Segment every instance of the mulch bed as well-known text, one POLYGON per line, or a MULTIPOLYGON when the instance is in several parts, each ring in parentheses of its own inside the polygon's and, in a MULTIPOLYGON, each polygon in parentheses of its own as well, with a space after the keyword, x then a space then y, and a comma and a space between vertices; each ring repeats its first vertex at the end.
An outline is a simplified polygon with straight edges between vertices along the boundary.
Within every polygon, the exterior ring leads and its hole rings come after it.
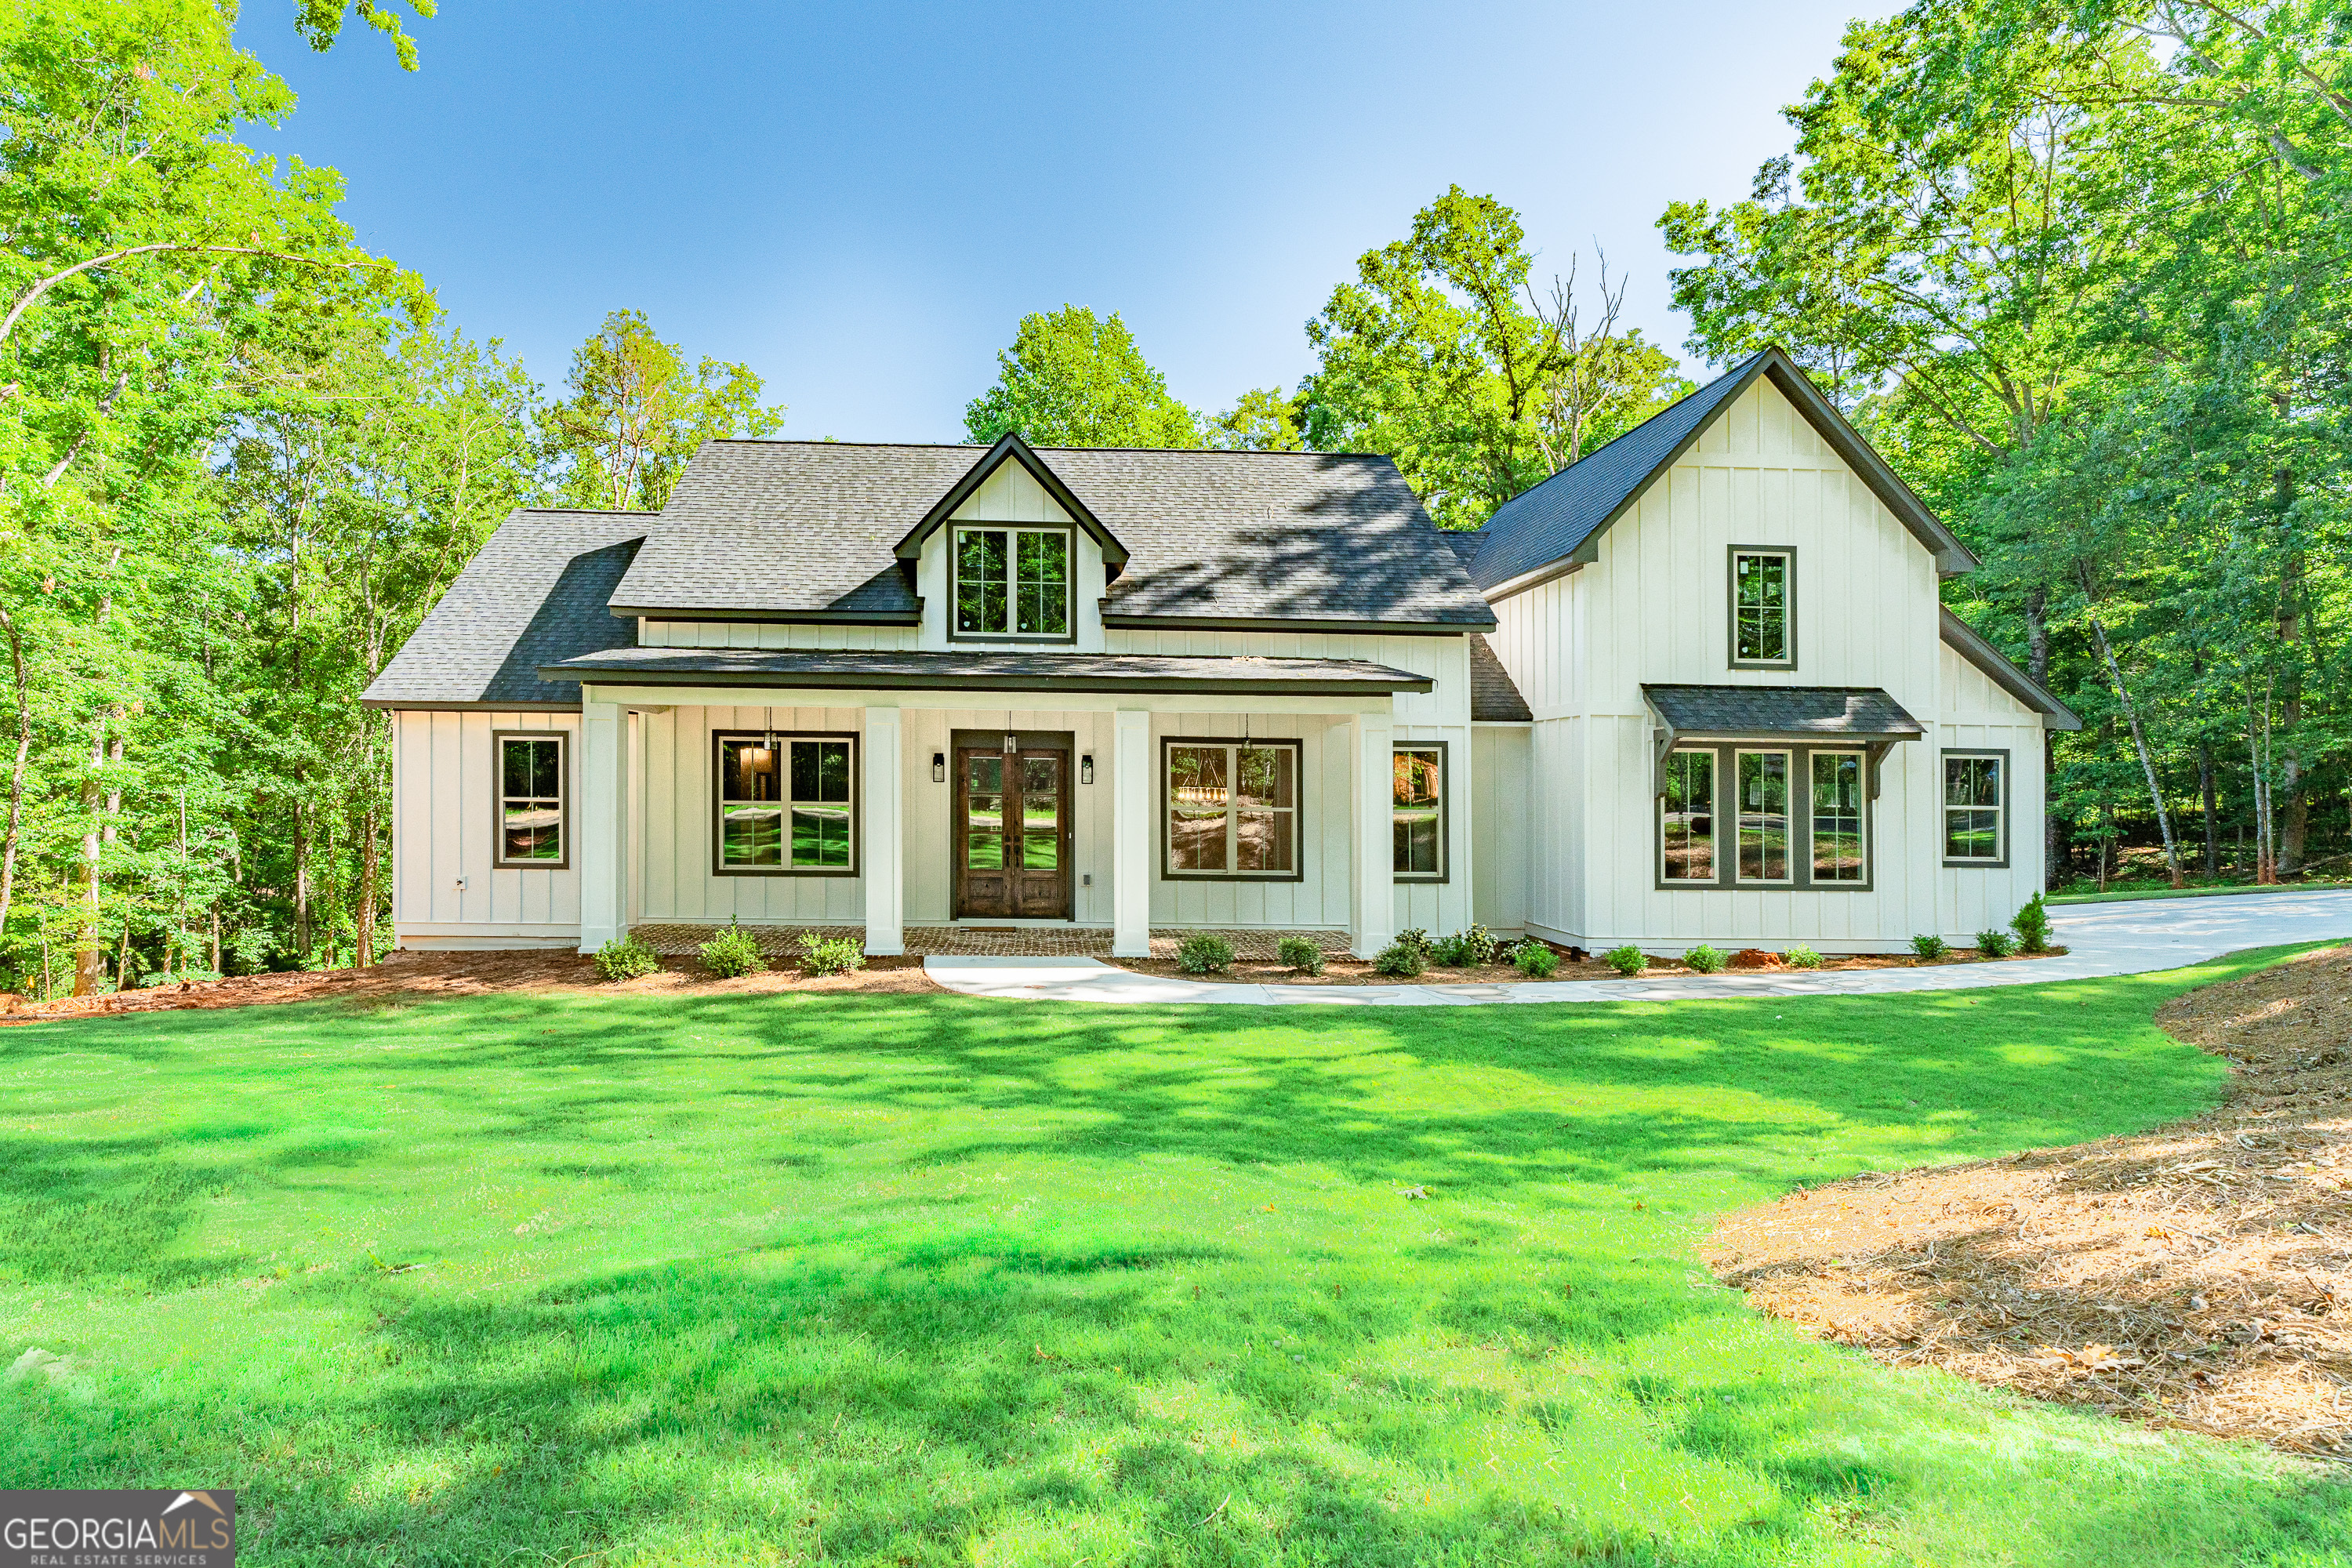
POLYGON ((1853 1177, 1729 1217, 1705 1250, 1710 1268, 1764 1310, 1892 1365, 1933 1364, 1990 1384, 2158 1425, 2264 1440, 2286 1451, 2352 1459, 2352 957, 2341 947, 2305 954, 2260 973, 2177 997, 2158 1015, 2160 1026, 2233 1064, 2231 1098, 2215 1112, 2156 1131, 1954 1167, 1853 1177))
POLYGON ((647 993, 712 995, 793 991, 838 991, 947 994, 922 972, 920 958, 871 958, 863 970, 844 975, 810 978, 790 964, 732 980, 715 980, 694 961, 671 961, 655 973, 616 984, 604 981, 587 958, 568 951, 532 950, 482 952, 396 952, 372 968, 258 974, 37 1003, 0 995, 0 1026, 122 1013, 216 1008, 341 999, 416 999, 520 990, 563 992, 598 990, 619 994, 647 993))
MULTIPOLYGON (((1171 959, 1108 958, 1102 962, 1139 973, 1223 983, 1307 985, 1477 984, 1525 984, 1530 979, 1508 964, 1454 967, 1432 963, 1418 978, 1379 974, 1366 960, 1328 955, 1323 974, 1307 975, 1274 961, 1237 958, 1226 973, 1206 975, 1187 975, 1171 959)), ((1936 960, 1921 960, 1910 955, 1882 954, 1827 957, 1816 971, 1790 970, 1776 952, 1750 949, 1732 956, 1725 973, 1778 970, 1790 974, 1890 968, 1937 967, 1990 961, 1976 949, 1954 949, 1936 960)), ((1554 948, 1561 960, 1551 980, 1599 982, 1628 979, 1596 957, 1573 958, 1568 950, 1554 948)), ((1654 958, 1634 979, 1679 977, 1699 973, 1678 960, 1654 958)), ((2012 958, 2055 958, 2068 950, 2053 946, 2042 953, 2009 955, 2012 958)))

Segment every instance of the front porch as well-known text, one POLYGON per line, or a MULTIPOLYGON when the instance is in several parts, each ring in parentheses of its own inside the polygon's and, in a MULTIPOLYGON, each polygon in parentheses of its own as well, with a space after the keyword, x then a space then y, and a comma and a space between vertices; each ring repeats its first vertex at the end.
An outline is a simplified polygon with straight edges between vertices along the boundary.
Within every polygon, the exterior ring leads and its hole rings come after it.
MULTIPOLYGON (((907 926, 903 952, 909 956, 1114 957, 1114 928, 1054 925, 1016 927, 907 926)), ((1350 934, 1344 929, 1286 930, 1244 928, 1213 931, 1232 945, 1238 960, 1275 962, 1281 941, 1296 936, 1312 941, 1330 958, 1347 956, 1350 934)), ((853 924, 801 926, 744 925, 766 958, 793 961, 802 953, 802 937, 865 939, 865 927, 853 924)), ((690 958, 724 926, 665 922, 637 924, 631 933, 665 958, 690 958)), ((1150 958, 1172 961, 1182 941, 1201 932, 1194 929, 1153 929, 1150 934, 1150 958)))

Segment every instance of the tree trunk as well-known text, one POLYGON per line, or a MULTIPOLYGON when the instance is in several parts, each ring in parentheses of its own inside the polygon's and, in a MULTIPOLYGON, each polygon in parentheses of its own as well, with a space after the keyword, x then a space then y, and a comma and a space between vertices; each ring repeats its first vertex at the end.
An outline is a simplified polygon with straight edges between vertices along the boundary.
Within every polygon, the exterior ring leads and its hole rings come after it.
MULTIPOLYGON (((307 967, 311 953, 312 938, 308 868, 309 854, 307 803, 298 795, 294 809, 295 822, 292 848, 294 881, 295 931, 297 951, 300 962, 307 967)), ((296 770, 295 777, 299 792, 301 782, 300 770, 296 770)))
MULTIPOLYGON (((2047 809, 2056 773, 2054 732, 2045 727, 2042 731, 2044 855, 2042 887, 2045 891, 2060 882, 2070 858, 2064 826, 2057 813, 2047 809)), ((2028 633, 2029 673, 2036 683, 2048 687, 2051 658, 2051 640, 2047 619, 2047 590, 2038 585, 2028 590, 2023 603, 2028 633)))
POLYGON ((2210 879, 2219 879, 2220 868, 2217 833, 2217 798, 2214 758, 2210 742, 2200 742, 2199 750, 2203 841, 2203 874, 2210 879))
POLYGON ((377 816, 372 800, 362 815, 361 829, 362 837, 359 900, 356 922, 357 935, 354 968, 368 968, 373 964, 378 869, 377 816))
MULTIPOLYGON (((2095 608, 2089 609, 2089 617, 2098 649, 2124 711, 2157 816, 2172 886, 2177 889, 2184 885, 2176 840, 2139 716, 2124 680, 2095 608)), ((2085 573, 2084 586, 2089 599, 2089 583, 2085 573)))
POLYGON ((97 993, 104 973, 98 930, 100 911, 101 798, 100 774, 105 758, 105 722, 102 715, 93 720, 90 769, 79 794, 84 822, 79 865, 84 879, 84 906, 75 941, 73 995, 81 996, 97 993))
POLYGON ((0 839, 0 941, 4 941, 12 901, 20 837, 23 796, 32 736, 27 684, 19 628, 5 612, 0 612, 0 628, 5 628, 9 644, 16 693, 17 742, 10 780, 5 841, 0 839))

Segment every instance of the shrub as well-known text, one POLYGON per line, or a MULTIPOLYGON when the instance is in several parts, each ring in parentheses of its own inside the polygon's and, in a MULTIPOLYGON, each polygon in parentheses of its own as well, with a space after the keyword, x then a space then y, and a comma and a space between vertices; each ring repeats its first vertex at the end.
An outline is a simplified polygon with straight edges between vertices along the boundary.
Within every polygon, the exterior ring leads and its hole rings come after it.
POLYGON ((2015 950, 2016 939, 2007 931, 1996 928, 1978 932, 1976 939, 1978 948, 1986 957, 1997 959, 2010 955, 2015 950))
POLYGON ((1612 950, 1602 955, 1603 962, 1627 978, 1638 974, 1648 965, 1648 956, 1636 946, 1627 944, 1612 950))
POLYGON ((1790 967, 1802 969, 1818 969, 1823 964, 1822 955, 1807 946, 1801 944, 1786 951, 1783 955, 1784 961, 1790 967))
POLYGON ((1394 940, 1396 943, 1412 949, 1422 958, 1424 967, 1432 955, 1433 945, 1427 931, 1421 928, 1411 928, 1397 933, 1394 940))
POLYGON ((1231 943, 1214 932, 1198 931, 1185 937, 1178 950, 1176 962, 1180 971, 1192 975, 1228 971, 1235 956, 1231 943))
POLYGON ((658 957, 650 946, 630 934, 605 942, 593 955, 593 963, 606 980, 615 982, 627 980, 655 972, 660 967, 658 957))
POLYGON ((1470 928, 1441 939, 1432 945, 1431 952, 1437 962, 1452 966, 1483 966, 1495 961, 1498 942, 1491 931, 1481 924, 1474 923, 1470 928))
POLYGON ((1913 936, 1910 940, 1911 948, 1917 958, 1923 961, 1937 959, 1944 955, 1948 950, 1946 942, 1938 934, 1920 933, 1913 936))
POLYGON ((1280 940, 1277 949, 1278 960, 1295 972, 1318 976, 1323 972, 1326 961, 1321 946, 1310 938, 1287 936, 1280 940))
POLYGON ((1427 963, 1427 955, 1423 949, 1401 938, 1380 952, 1373 960, 1373 968, 1380 973, 1395 976, 1416 977, 1423 973, 1427 963))
POLYGON ((1558 971, 1559 956, 1549 945, 1530 939, 1518 944, 1512 955, 1512 962, 1522 975, 1537 980, 1549 979, 1558 971))
POLYGON ((703 965, 717 978, 729 979, 766 971, 768 965, 753 936, 731 921, 730 924, 710 941, 700 945, 699 955, 703 965))
POLYGON ((1723 952, 1708 944, 1700 944, 1686 951, 1683 959, 1684 963, 1695 971, 1703 973, 1715 973, 1724 967, 1727 956, 1723 952))
POLYGON ((2038 893, 2018 911, 2011 923, 2018 936, 2020 949, 2024 952, 2036 953, 2047 951, 2050 923, 2042 894, 2038 893))
POLYGON ((814 977, 849 973, 862 969, 866 962, 860 939, 848 937, 827 940, 814 932, 805 932, 801 939, 803 950, 801 963, 804 972, 814 977))

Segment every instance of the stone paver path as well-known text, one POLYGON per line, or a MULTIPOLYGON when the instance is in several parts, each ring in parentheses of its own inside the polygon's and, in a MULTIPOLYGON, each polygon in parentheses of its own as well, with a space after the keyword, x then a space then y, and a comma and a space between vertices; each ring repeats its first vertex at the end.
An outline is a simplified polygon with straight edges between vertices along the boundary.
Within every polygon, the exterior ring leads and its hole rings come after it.
POLYGON ((2055 940, 2071 951, 2058 958, 1815 973, 1777 971, 1615 981, 1343 987, 1216 983, 1134 973, 1089 958, 953 956, 927 957, 924 969, 941 986, 969 994, 1021 999, 1152 1004, 1199 1003, 1368 1005, 1441 1005, 1875 994, 1958 989, 2108 976, 2178 968, 2246 948, 2352 936, 2352 891, 2317 889, 2060 907, 2053 911, 2055 940))

